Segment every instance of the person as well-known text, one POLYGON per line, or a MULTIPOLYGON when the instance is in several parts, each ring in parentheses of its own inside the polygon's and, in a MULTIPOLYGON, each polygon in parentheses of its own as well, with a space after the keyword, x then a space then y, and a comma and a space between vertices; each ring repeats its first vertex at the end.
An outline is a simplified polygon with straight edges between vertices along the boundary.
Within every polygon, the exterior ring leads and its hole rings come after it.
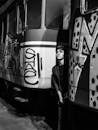
POLYGON ((64 124, 65 118, 64 120, 65 116, 64 118, 65 114, 64 116, 65 112, 63 111, 66 111, 65 108, 66 107, 64 101, 65 103, 65 101, 67 97, 67 88, 68 90, 65 77, 66 76, 68 75, 65 75, 66 67, 64 61, 65 61, 64 58, 65 60, 64 49, 64 45, 60 44, 62 45, 57 45, 56 50, 56 57, 57 61, 56 65, 52 68, 52 76, 51 81, 52 89, 53 87, 56 91, 55 90, 57 98, 55 99, 57 99, 58 107, 58 126, 57 126, 58 128, 56 129, 60 130, 64 130, 64 124))

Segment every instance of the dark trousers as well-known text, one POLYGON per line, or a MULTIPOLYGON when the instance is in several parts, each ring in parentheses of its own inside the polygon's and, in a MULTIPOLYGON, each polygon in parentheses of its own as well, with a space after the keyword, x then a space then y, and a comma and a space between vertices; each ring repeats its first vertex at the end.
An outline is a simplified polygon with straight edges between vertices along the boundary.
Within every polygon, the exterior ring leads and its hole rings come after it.
POLYGON ((69 99, 65 99, 65 100, 64 104, 59 104, 58 107, 58 126, 57 130, 68 130, 68 101, 67 100, 69 99))

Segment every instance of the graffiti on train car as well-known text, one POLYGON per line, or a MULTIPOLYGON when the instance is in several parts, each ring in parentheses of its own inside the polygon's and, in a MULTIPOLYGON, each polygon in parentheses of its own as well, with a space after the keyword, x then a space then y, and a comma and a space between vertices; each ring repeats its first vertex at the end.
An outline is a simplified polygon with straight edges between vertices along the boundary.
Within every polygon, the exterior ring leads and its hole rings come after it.
MULTIPOLYGON (((70 96, 71 100, 75 101, 76 100, 77 88, 79 91, 78 85, 81 74, 86 61, 88 56, 90 56, 90 60, 88 64, 90 64, 90 68, 93 68, 91 69, 90 70, 90 81, 86 81, 89 82, 90 82, 89 91, 96 91, 95 90, 93 86, 92 80, 95 74, 94 75, 95 71, 97 76, 97 72, 92 69, 96 66, 95 63, 95 61, 98 66, 97 59, 96 61, 97 55, 94 59, 93 57, 94 57, 92 53, 96 52, 96 49, 93 48, 96 48, 98 41, 98 12, 96 11, 94 12, 92 14, 92 12, 83 16, 77 17, 75 20, 73 35, 72 44, 72 50, 70 52, 70 71, 70 86, 71 84, 70 92, 70 96), (74 60, 78 58, 78 62, 77 64, 77 60, 74 60)), ((91 105, 93 103, 91 103, 93 99, 91 97, 92 97, 91 92, 90 92, 90 102, 88 101, 91 105)), ((86 85, 85 87, 87 87, 86 85)), ((98 96, 98 93, 97 94, 98 96)))
POLYGON ((52 68, 56 63, 55 52, 55 48, 56 42, 49 42, 45 43, 47 42, 35 41, 29 41, 27 42, 21 43, 20 46, 20 69, 22 84, 27 87, 32 88, 50 88, 51 86, 51 80, 52 68))
POLYGON ((37 53, 33 50, 35 49, 30 48, 26 48, 25 51, 25 58, 24 67, 25 65, 24 74, 24 79, 27 84, 34 85, 38 84, 39 80, 38 82, 38 78, 37 63, 37 53))

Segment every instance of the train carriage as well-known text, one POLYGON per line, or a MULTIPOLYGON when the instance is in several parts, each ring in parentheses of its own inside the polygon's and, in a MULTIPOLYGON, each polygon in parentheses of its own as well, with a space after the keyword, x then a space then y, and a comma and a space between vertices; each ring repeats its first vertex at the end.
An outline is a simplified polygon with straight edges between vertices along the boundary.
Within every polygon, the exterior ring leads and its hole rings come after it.
POLYGON ((1 8, 1 10, 5 10, 1 13, 1 24, 2 28, 1 35, 1 44, 3 44, 3 51, 4 59, 0 58, 3 60, 2 66, 4 71, 1 71, 1 78, 3 77, 4 79, 23 86, 31 88, 50 88, 51 86, 50 82, 51 76, 51 72, 52 68, 55 64, 55 51, 57 36, 58 30, 60 25, 62 21, 61 17, 62 15, 62 9, 64 1, 49 1, 43 0, 37 1, 23 0, 25 1, 19 0, 21 1, 10 1, 6 3, 1 8))
POLYGON ((72 32, 71 34, 72 38, 70 43, 69 62, 69 82, 70 100, 72 101, 83 105, 97 109, 97 103, 97 99, 95 99, 97 96, 97 56, 97 19, 98 15, 97 10, 97 6, 98 6, 96 1, 92 2, 88 0, 89 1, 83 0, 85 1, 80 1, 80 6, 76 9, 76 13, 75 11, 74 14, 72 18, 73 19, 72 26, 72 32), (93 95, 93 93, 96 93, 96 94, 93 95), (95 101, 96 103, 94 103, 95 101), (92 3, 94 4, 91 4, 92 3), (96 97, 93 97, 94 96, 96 97))
POLYGON ((83 0, 77 1, 79 0, 75 0, 73 1, 72 2, 71 18, 70 35, 71 40, 70 38, 69 63, 69 99, 71 104, 70 109, 70 117, 72 128, 72 130, 75 129, 75 130, 82 129, 98 129, 97 125, 98 115, 98 102, 97 79, 97 72, 98 60, 97 62, 98 46, 97 38, 98 30, 98 1, 96 0, 90 1, 92 0, 83 0), (88 119, 88 124, 87 122, 88 119))
POLYGON ((50 121, 55 126, 57 112, 56 109, 55 102, 51 95, 51 80, 52 68, 56 63, 56 47, 58 40, 62 40, 63 43, 64 33, 62 33, 63 15, 63 6, 65 2, 64 0, 9 0, 1 6, 0 11, 0 29, 1 27, 0 34, 0 80, 1 84, 0 89, 0 95, 4 98, 10 103, 18 110, 22 112, 26 112, 35 114, 40 115, 45 115, 50 121), (61 34, 58 34, 60 28, 61 34), (50 112, 53 111, 53 113, 50 112))

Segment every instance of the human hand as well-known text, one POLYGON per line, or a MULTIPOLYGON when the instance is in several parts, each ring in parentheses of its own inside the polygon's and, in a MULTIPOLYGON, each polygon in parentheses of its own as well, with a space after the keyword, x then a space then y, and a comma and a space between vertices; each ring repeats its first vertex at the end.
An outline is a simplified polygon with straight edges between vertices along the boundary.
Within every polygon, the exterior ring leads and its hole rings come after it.
POLYGON ((58 93, 60 103, 63 103, 63 99, 62 94, 59 90, 58 93))

